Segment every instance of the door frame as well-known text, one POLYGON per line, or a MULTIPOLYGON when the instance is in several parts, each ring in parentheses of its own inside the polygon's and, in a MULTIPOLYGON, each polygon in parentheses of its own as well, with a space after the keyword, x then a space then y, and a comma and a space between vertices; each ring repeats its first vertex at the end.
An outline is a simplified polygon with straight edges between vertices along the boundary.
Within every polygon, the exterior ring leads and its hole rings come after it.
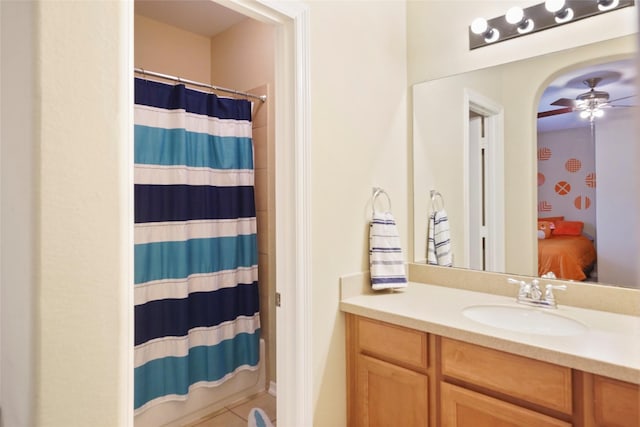
POLYGON ((311 197, 310 96, 310 19, 308 6, 298 2, 287 2, 264 0, 213 0, 226 7, 256 20, 274 25, 276 29, 275 54, 275 117, 276 207, 276 291, 281 295, 281 304, 276 310, 277 424, 287 425, 312 425, 313 415, 312 408, 311 329, 311 216, 310 201, 311 197))
POLYGON ((488 150, 486 173, 486 188, 490 189, 485 199, 486 211, 487 238, 486 255, 486 271, 505 272, 505 229, 504 172, 504 111, 503 106, 488 97, 465 87, 464 92, 464 104, 465 118, 464 122, 463 161, 464 225, 465 259, 470 260, 470 206, 469 161, 470 145, 468 112, 472 111, 485 117, 485 128, 488 150))

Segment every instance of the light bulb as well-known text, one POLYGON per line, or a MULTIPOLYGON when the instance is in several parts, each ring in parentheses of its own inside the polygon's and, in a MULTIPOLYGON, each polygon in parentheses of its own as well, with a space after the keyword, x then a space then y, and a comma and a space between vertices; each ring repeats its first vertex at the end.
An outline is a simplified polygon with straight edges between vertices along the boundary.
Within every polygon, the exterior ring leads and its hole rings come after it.
POLYGON ((546 0, 545 3, 545 8, 550 12, 555 13, 563 9, 565 5, 565 0, 546 0))
POLYGON ((488 27, 488 24, 486 19, 481 17, 474 19, 472 23, 471 24, 471 31, 475 34, 479 34, 477 35, 483 34, 487 31, 488 27))
POLYGON ((580 112, 580 118, 585 119, 587 118, 591 115, 590 111, 586 110, 584 110, 580 112))
POLYGON ((524 17, 524 13, 522 8, 515 6, 514 6, 507 11, 505 17, 507 22, 511 24, 520 24, 524 17))
POLYGON ((604 111, 602 109, 598 108, 593 111, 593 115, 597 118, 600 118, 604 116, 604 111))
POLYGON ((619 0, 599 0, 597 1, 598 5, 598 9, 601 11, 605 11, 610 10, 616 8, 619 4, 619 0))

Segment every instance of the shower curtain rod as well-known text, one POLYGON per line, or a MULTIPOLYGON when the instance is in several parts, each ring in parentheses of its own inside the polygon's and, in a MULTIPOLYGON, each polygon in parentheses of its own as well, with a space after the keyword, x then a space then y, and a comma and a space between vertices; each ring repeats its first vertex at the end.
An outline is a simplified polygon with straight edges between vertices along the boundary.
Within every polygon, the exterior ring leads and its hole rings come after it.
POLYGON ((268 97, 265 95, 257 95, 245 92, 235 90, 198 82, 178 77, 156 72, 151 71, 140 68, 134 68, 134 72, 141 74, 173 81, 218 91, 230 93, 237 95, 259 99, 260 101, 265 102, 268 97))

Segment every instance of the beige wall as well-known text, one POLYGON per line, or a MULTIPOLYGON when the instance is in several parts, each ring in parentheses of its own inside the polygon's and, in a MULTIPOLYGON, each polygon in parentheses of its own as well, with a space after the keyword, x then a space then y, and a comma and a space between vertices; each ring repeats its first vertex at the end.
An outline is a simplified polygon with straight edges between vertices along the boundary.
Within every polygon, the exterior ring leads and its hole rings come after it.
POLYGON ((312 280, 311 301, 313 337, 312 347, 314 426, 339 427, 346 423, 346 395, 344 318, 338 307, 338 279, 340 275, 368 270, 368 221, 371 215, 372 186, 381 186, 389 194, 404 249, 408 249, 407 145, 406 23, 405 4, 399 1, 361 2, 357 1, 309 1, 311 22, 310 32, 312 139, 312 280))
POLYGON ((177 28, 140 15, 136 14, 134 24, 136 33, 134 39, 134 63, 136 67, 159 72, 205 83, 210 83, 211 75, 211 43, 210 38, 177 28))
POLYGON ((132 192, 129 147, 124 141, 130 140, 132 130, 126 96, 131 85, 127 49, 129 39, 127 5, 123 2, 43 2, 36 5, 35 45, 39 55, 36 67, 37 91, 36 99, 39 116, 34 124, 38 150, 39 174, 36 188, 38 224, 35 228, 38 241, 36 302, 35 365, 34 425, 55 427, 76 425, 109 426, 125 425, 130 414, 128 390, 130 343, 126 339, 130 326, 132 306, 127 283, 133 283, 129 274, 133 255, 129 219, 132 192))

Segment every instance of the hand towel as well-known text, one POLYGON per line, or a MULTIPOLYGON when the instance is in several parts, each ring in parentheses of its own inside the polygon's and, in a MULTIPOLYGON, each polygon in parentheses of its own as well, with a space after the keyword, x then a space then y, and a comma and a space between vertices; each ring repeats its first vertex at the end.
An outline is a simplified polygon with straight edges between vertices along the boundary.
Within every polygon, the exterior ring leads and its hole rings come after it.
POLYGON ((441 209, 432 213, 429 219, 428 229, 427 250, 427 263, 432 265, 449 266, 453 266, 453 258, 452 253, 448 218, 445 210, 441 209))
POLYGON ((402 252, 399 235, 393 215, 389 212, 374 212, 372 220, 370 224, 370 268, 372 288, 376 290, 407 287, 407 281, 405 271, 405 264, 402 252))

